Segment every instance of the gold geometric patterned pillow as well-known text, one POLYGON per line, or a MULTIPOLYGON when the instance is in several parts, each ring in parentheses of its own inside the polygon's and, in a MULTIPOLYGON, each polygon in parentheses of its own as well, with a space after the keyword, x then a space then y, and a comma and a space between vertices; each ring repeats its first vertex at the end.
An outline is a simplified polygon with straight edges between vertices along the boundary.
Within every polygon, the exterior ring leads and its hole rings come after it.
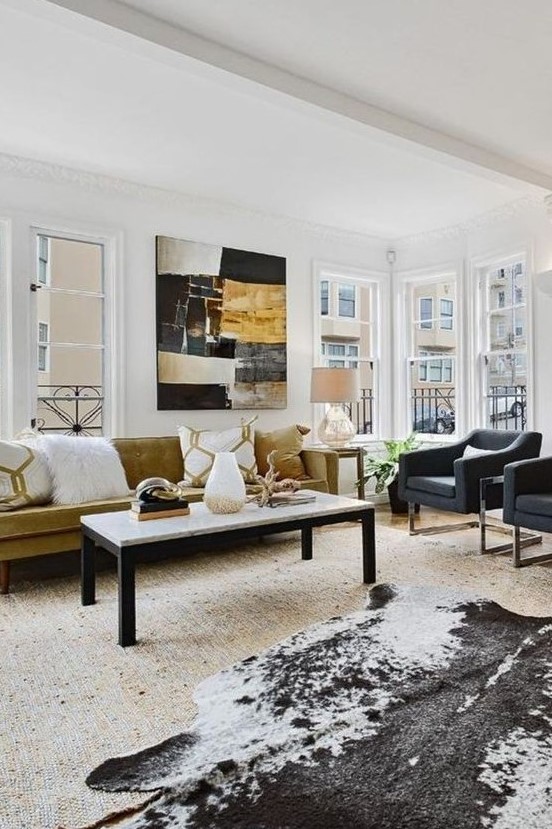
POLYGON ((246 482, 255 482, 257 467, 254 450, 254 425, 256 417, 237 427, 220 431, 206 430, 198 430, 185 426, 178 427, 178 431, 184 463, 184 481, 187 485, 195 487, 204 487, 212 467, 217 452, 234 452, 239 468, 246 482))
POLYGON ((52 482, 46 461, 40 453, 26 445, 16 442, 0 441, 0 511, 11 510, 34 504, 42 504, 51 500, 52 492, 52 482))

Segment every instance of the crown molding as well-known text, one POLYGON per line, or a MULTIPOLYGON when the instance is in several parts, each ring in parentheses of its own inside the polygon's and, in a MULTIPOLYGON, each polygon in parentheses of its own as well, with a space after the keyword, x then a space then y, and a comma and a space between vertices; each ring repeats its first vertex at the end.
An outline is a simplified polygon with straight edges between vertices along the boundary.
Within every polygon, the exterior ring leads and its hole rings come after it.
POLYGON ((165 207, 207 212, 221 216, 239 216, 268 224, 281 230, 315 236, 322 239, 364 246, 369 245, 384 248, 390 241, 385 238, 350 230, 307 221, 282 214, 272 213, 230 202, 140 183, 125 179, 69 167, 59 164, 4 153, 0 153, 0 173, 16 178, 36 180, 57 185, 69 186, 92 193, 118 196, 147 203, 154 203, 165 207))
POLYGON ((477 215, 466 221, 458 224, 397 238, 393 242, 401 247, 416 246, 460 239, 470 233, 480 231, 521 215, 530 209, 546 207, 550 216, 552 217, 552 193, 545 196, 531 194, 493 208, 482 214, 477 215))
POLYGON ((0 173, 15 178, 34 180, 76 188, 90 193, 117 196, 145 203, 153 203, 169 208, 198 211, 225 217, 239 216, 267 224, 273 229, 313 236, 325 240, 360 246, 368 245, 382 249, 382 255, 390 245, 403 247, 429 244, 456 240, 471 232, 482 230, 522 214, 530 208, 544 207, 552 219, 552 193, 542 196, 533 194, 512 201, 458 224, 401 237, 382 237, 338 227, 311 222, 283 214, 272 213, 227 201, 215 199, 141 183, 126 179, 74 168, 59 164, 0 152, 0 173))

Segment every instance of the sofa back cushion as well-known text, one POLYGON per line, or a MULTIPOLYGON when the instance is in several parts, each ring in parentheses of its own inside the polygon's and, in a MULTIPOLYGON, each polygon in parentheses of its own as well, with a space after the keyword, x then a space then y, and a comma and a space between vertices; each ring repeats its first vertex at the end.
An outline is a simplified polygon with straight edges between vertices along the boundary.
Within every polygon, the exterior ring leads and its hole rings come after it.
POLYGON ((256 482, 257 466, 254 450, 254 417, 239 426, 224 430, 201 430, 183 426, 178 427, 184 467, 183 482, 194 487, 204 487, 212 467, 217 452, 233 452, 245 482, 256 482))
POLYGON ((36 446, 46 459, 53 483, 52 501, 56 504, 79 504, 109 498, 124 497, 129 494, 129 488, 119 454, 108 439, 101 437, 82 437, 59 435, 47 435, 36 438, 36 446))
POLYGON ((267 457, 270 452, 276 450, 274 465, 276 470, 279 474, 279 479, 290 478, 301 480, 308 477, 302 460, 300 456, 303 446, 303 437, 310 432, 310 427, 294 424, 286 427, 268 432, 255 432, 255 451, 259 473, 264 476, 269 470, 267 457))
POLYGON ((138 483, 150 477, 162 477, 176 483, 183 479, 183 460, 178 436, 166 436, 164 437, 117 438, 112 441, 120 456, 126 475, 128 484, 131 489, 135 489, 138 483))
POLYGON ((52 481, 46 461, 37 449, 19 442, 0 441, 0 511, 5 511, 27 506, 47 503, 52 498, 52 481))

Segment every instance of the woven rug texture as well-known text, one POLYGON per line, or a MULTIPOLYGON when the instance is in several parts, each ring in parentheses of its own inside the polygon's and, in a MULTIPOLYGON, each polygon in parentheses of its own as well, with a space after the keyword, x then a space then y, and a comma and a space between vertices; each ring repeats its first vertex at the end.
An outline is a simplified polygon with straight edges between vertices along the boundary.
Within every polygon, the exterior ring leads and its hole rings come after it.
MULTIPOLYGON (((117 644, 117 592, 114 572, 99 574, 96 606, 80 607, 78 576, 18 583, 12 595, 0 598, 0 634, 3 646, 0 704, 0 829, 77 829, 100 820, 107 814, 140 805, 145 795, 94 791, 84 783, 89 772, 108 758, 135 752, 169 738, 191 726, 197 711, 193 698, 194 689, 205 678, 284 639, 314 623, 363 607, 368 587, 361 582, 360 527, 345 525, 315 532, 313 561, 301 562, 299 536, 282 536, 228 550, 139 566, 137 578, 137 646, 122 650, 117 644)), ((552 574, 548 566, 513 570, 507 557, 479 557, 475 530, 432 539, 409 538, 404 529, 377 528, 378 582, 469 588, 517 613, 544 616, 552 613, 552 574)))

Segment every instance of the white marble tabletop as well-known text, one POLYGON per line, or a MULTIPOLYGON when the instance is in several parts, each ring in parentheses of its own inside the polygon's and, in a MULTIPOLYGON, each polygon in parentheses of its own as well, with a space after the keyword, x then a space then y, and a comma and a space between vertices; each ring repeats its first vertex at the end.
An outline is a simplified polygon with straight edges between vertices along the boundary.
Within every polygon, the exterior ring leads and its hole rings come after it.
POLYGON ((346 521, 346 513, 355 512, 364 507, 374 507, 369 502, 317 492, 315 500, 291 505, 259 508, 256 504, 247 504, 237 513, 221 515, 211 513, 202 502, 190 504, 190 515, 163 518, 141 522, 130 516, 129 511, 111 512, 81 517, 81 524, 99 534, 104 538, 119 547, 129 546, 211 533, 284 522, 291 520, 338 513, 343 513, 346 521))

